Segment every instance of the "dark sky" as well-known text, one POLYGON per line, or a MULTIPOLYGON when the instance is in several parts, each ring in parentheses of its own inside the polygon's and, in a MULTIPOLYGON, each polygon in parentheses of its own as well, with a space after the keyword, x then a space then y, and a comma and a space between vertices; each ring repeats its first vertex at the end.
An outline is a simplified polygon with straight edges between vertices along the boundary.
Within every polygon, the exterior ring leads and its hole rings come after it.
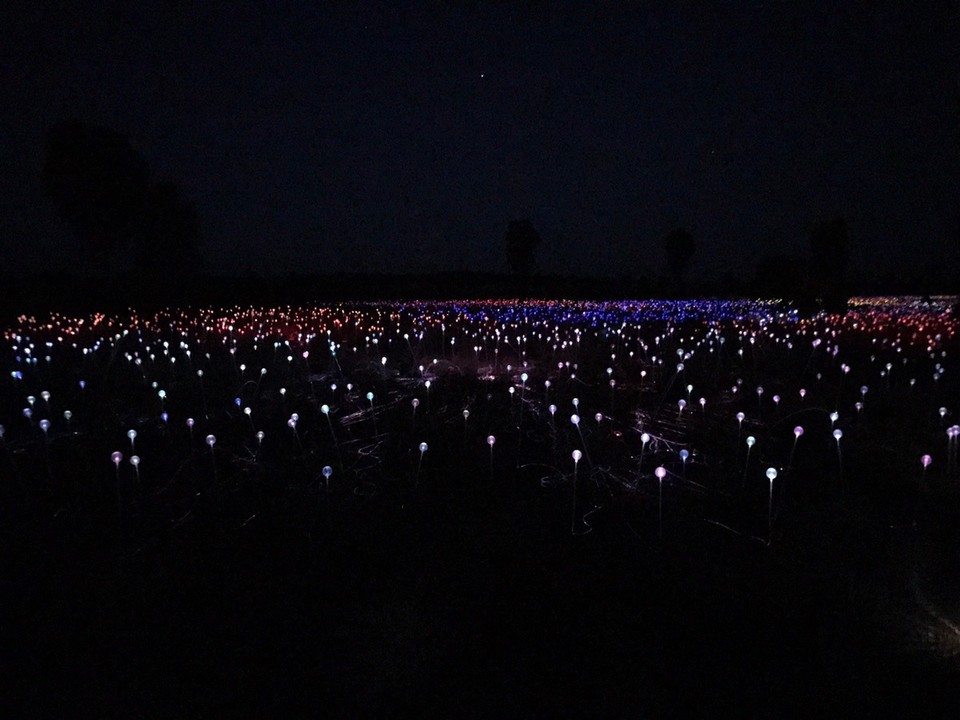
POLYGON ((34 2, 1 10, 0 246, 6 267, 79 266, 71 251, 46 260, 69 236, 40 188, 43 130, 58 119, 78 118, 126 133, 158 177, 178 181, 203 217, 205 254, 214 267, 235 271, 504 269, 503 236, 509 219, 527 217, 545 237, 537 266, 545 272, 659 272, 663 261, 658 239, 677 224, 689 228, 699 243, 694 273, 744 271, 764 252, 798 252, 805 248, 811 223, 839 212, 847 218, 862 273, 896 264, 912 272, 943 253, 960 208, 960 2, 895 3, 789 2, 648 3, 616 2, 272 2, 268 12, 247 9, 258 2, 34 2))

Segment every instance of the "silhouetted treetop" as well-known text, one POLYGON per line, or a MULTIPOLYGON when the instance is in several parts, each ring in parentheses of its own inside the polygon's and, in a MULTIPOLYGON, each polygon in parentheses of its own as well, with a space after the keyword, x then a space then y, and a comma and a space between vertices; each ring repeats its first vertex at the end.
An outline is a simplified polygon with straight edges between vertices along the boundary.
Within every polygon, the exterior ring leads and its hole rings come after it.
POLYGON ((513 273, 527 277, 532 273, 535 261, 535 251, 541 242, 541 238, 529 220, 514 220, 509 223, 505 238, 505 247, 508 265, 513 273))
POLYGON ((151 182, 148 164, 132 146, 126 136, 109 128, 73 121, 56 123, 47 132, 43 173, 46 189, 61 218, 70 226, 84 253, 90 253, 98 268, 111 274, 117 253, 126 253, 125 265, 134 267, 145 280, 160 280, 172 271, 180 275, 195 271, 199 264, 198 244, 200 223, 198 214, 173 182, 151 182))
POLYGON ((117 249, 127 243, 136 231, 149 185, 149 170, 146 161, 134 150, 125 136, 111 129, 68 120, 52 126, 47 132, 43 173, 45 187, 59 215, 69 225, 85 249, 93 253, 98 263, 102 263, 117 249))
POLYGON ((696 245, 692 235, 684 229, 678 228, 668 233, 663 240, 663 246, 665 254, 667 271, 675 277, 679 277, 686 272, 691 258, 695 251, 696 245))

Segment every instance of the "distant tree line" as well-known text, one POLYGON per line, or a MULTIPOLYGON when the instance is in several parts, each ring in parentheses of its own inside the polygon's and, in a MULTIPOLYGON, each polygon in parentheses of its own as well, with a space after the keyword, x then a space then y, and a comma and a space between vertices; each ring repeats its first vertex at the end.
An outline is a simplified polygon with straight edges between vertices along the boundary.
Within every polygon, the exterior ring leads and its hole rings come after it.
MULTIPOLYGON (((221 281, 211 283, 203 269, 200 242, 200 214, 175 182, 153 178, 148 164, 126 136, 109 128, 72 120, 57 123, 47 130, 42 174, 47 192, 60 217, 71 229, 79 251, 100 278, 102 288, 110 288, 135 300, 179 296, 208 297, 210 287, 225 289, 221 281)), ((801 256, 762 255, 751 276, 739 278, 729 273, 693 284, 688 281, 689 268, 698 248, 695 236, 684 227, 673 228, 660 239, 663 258, 659 273, 649 274, 649 268, 617 268, 615 283, 609 280, 600 285, 590 279, 537 275, 537 255, 545 244, 530 219, 509 220, 502 245, 508 276, 479 273, 442 273, 434 277, 458 278, 450 283, 450 295, 467 291, 511 296, 582 295, 588 292, 608 296, 607 288, 635 296, 746 295, 787 298, 808 309, 842 309, 851 290, 848 282, 849 232, 845 218, 837 216, 815 224, 810 231, 808 248, 801 256)), ((393 282, 382 276, 354 276, 374 279, 384 296, 403 294, 407 286, 402 277, 393 282)), ((348 297, 356 288, 327 275, 323 285, 348 297)), ((272 297, 277 282, 262 279, 252 285, 272 297)), ((911 290, 888 277, 885 291, 911 290)), ((960 248, 960 218, 958 214, 951 242, 960 248)))

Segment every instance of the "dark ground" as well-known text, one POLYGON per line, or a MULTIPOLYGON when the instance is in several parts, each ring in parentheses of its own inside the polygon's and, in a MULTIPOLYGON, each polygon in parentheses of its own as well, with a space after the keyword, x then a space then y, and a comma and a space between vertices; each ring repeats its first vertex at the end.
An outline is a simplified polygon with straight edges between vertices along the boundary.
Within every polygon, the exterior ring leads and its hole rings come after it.
MULTIPOLYGON (((689 482, 664 483, 663 538, 658 540, 656 483, 649 458, 640 478, 613 469, 635 467, 636 437, 597 430, 587 437, 593 462, 578 465, 578 512, 571 535, 572 439, 564 428, 554 443, 545 420, 519 419, 503 402, 477 403, 466 428, 459 415, 465 400, 490 392, 491 384, 457 372, 439 380, 414 419, 399 379, 383 379, 376 397, 400 397, 376 417, 336 427, 347 469, 341 470, 327 426, 310 406, 310 387, 291 384, 291 406, 264 409, 261 422, 271 430, 255 463, 243 415, 219 418, 215 469, 203 440, 145 417, 137 379, 119 370, 85 395, 51 385, 54 398, 74 395, 77 427, 0 447, 3 637, 2 682, 6 717, 634 717, 645 714, 688 716, 954 716, 960 636, 949 627, 960 578, 960 502, 955 479, 936 473, 921 487, 912 437, 891 441, 891 432, 926 421, 931 398, 902 389, 871 399, 869 418, 845 428, 850 449, 841 472, 826 440, 829 421, 813 411, 806 418, 808 445, 779 477, 773 545, 766 545, 766 457, 755 457, 746 481, 734 427, 708 416, 685 428, 701 452, 687 470, 689 482), (118 493, 108 456, 138 421, 137 451, 145 458, 138 486, 125 459, 118 493), (299 442, 278 428, 293 406, 304 416, 299 442), (335 467, 328 493, 318 472, 325 462, 335 467), (431 441, 418 474, 416 446, 423 437, 431 441), (483 437, 496 431, 493 471, 483 437)), ((600 406, 607 392, 557 387, 558 395, 578 393, 585 406, 600 406)), ((206 398, 230 397, 229 381, 211 379, 206 398)), ((4 380, 4 411, 21 403, 4 380)), ((781 419, 750 417, 758 432, 781 419)), ((185 381, 170 396, 196 399, 185 381)), ((770 429, 767 454, 784 453, 770 429)), ((506 383, 497 380, 494 397, 506 397, 506 383)))

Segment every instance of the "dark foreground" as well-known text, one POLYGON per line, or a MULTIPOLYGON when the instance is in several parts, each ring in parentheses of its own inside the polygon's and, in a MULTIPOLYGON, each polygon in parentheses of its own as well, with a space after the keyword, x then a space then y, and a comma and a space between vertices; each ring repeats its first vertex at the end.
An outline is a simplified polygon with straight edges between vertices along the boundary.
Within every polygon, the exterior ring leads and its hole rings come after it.
MULTIPOLYGON (((670 427, 674 403, 643 426, 678 437, 698 452, 685 468, 663 449, 638 465, 634 410, 609 394, 602 377, 588 386, 557 379, 551 393, 566 408, 575 393, 584 407, 607 407, 602 423, 584 426, 584 440, 537 405, 522 408, 506 392, 516 379, 484 379, 465 362, 437 375, 414 413, 405 374, 377 376, 344 366, 360 394, 338 397, 335 434, 319 415, 311 381, 276 380, 248 390, 259 426, 270 428, 261 451, 254 452, 250 422, 230 401, 238 385, 229 358, 213 355, 203 393, 219 437, 214 453, 181 424, 188 405, 202 403, 189 377, 167 378, 176 428, 149 416, 156 394, 141 391, 139 370, 116 368, 77 394, 74 375, 50 386, 54 399, 70 395, 77 418, 47 439, 23 420, 0 446, 0 518, 4 716, 37 718, 288 717, 404 717, 871 716, 952 717, 958 693, 960 634, 953 619, 960 593, 960 494, 940 455, 925 482, 919 482, 917 434, 897 434, 922 425, 938 438, 932 389, 873 389, 867 415, 847 421, 842 468, 829 438, 830 423, 822 409, 798 410, 808 443, 787 463, 791 427, 770 407, 748 413, 747 429, 762 439, 747 465, 730 412, 740 407, 721 395, 729 377, 697 376, 718 409, 670 427), (139 481, 125 459, 118 480, 108 458, 135 425, 143 464, 139 481), (765 466, 780 467, 772 530, 768 530, 765 466), (662 533, 652 459, 672 468, 664 488, 662 533), (591 453, 578 464, 576 497, 570 449, 582 445, 591 453), (282 425, 293 407, 302 415, 296 436, 282 425), (365 413, 364 387, 376 389, 377 413, 365 413), (421 463, 415 448, 424 437, 431 441, 421 463), (319 470, 328 462, 334 470, 328 488, 319 470), (484 437, 497 433, 493 462, 484 437), (281 406, 276 382, 290 386, 281 406), (467 423, 460 416, 465 403, 474 409, 467 423)), ((729 369, 769 386, 805 368, 770 347, 765 366, 729 369)), ((842 391, 826 376, 806 400, 811 406, 842 391)), ((7 382, 3 406, 12 418, 22 401, 7 382)), ((639 409, 653 408, 661 392, 648 384, 639 409)), ((869 345, 847 357, 865 366, 869 345)))

